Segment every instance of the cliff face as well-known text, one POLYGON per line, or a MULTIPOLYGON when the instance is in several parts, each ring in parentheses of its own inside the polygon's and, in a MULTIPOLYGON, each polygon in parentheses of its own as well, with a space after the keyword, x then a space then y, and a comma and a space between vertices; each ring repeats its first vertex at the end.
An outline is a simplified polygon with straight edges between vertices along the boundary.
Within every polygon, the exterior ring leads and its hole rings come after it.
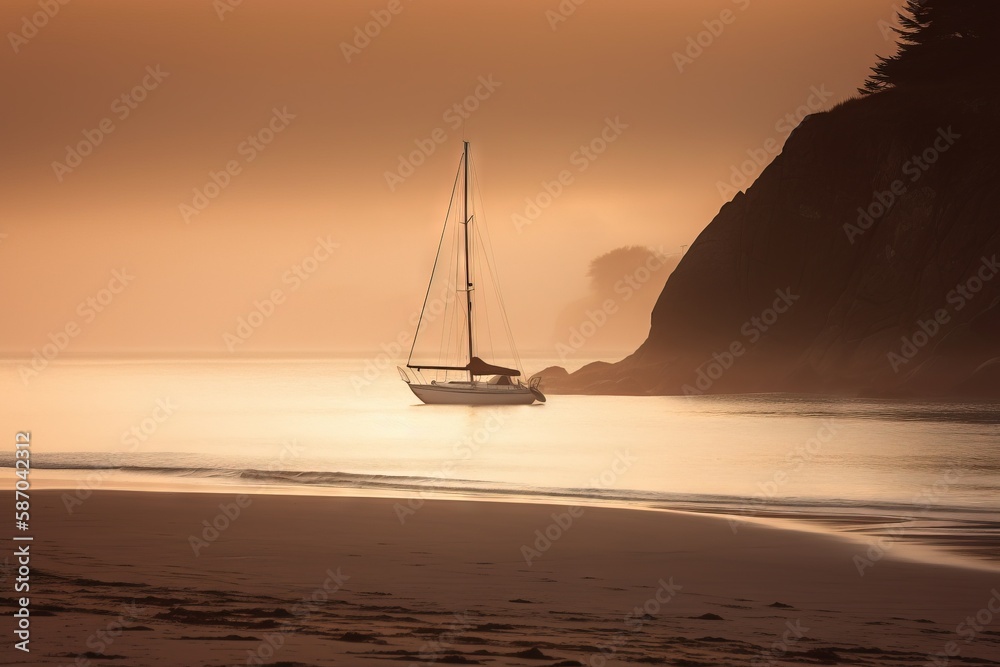
POLYGON ((632 356, 616 364, 593 364, 567 377, 549 374, 549 388, 556 392, 659 394, 755 392, 811 392, 881 395, 1000 397, 1000 107, 997 95, 980 89, 889 91, 849 102, 829 112, 810 116, 792 133, 781 153, 749 189, 725 205, 688 251, 667 282, 653 310, 649 338, 632 356))

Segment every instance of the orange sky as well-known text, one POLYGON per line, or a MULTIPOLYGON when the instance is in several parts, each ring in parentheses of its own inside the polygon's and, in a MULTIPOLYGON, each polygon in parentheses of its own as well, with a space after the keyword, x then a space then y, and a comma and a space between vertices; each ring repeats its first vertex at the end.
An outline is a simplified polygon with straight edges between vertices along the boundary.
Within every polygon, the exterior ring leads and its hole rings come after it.
POLYGON ((70 353, 194 351, 227 353, 225 333, 277 288, 285 300, 237 351, 300 351, 375 348, 396 338, 420 304, 464 135, 472 141, 513 328, 523 350, 551 351, 557 316, 567 304, 587 294, 589 260, 619 246, 637 244, 672 252, 695 238, 723 204, 717 184, 730 179, 732 167, 787 134, 785 117, 823 90, 823 108, 854 94, 876 56, 894 50, 880 27, 898 1, 845 0, 835 3, 765 0, 587 2, 551 27, 560 2, 497 0, 262 3, 246 0, 234 7, 209 0, 70 2, 36 30, 27 25, 39 4, 7 0, 0 7, 3 121, 0 127, 0 259, 4 268, 0 354, 25 355, 71 323, 80 328, 69 344, 70 353), (530 225, 517 228, 512 218, 564 169, 573 181, 530 225), (385 175, 436 131, 440 142, 413 175, 390 188, 385 175), (197 215, 181 207, 230 163, 231 182, 197 215), (573 154, 601 134, 609 119, 620 127, 604 153, 591 162, 573 154), (344 49, 375 11, 386 24, 364 48, 344 49), (674 54, 713 26, 720 35, 703 34, 704 52, 679 70, 674 54), (446 111, 478 90, 481 98, 463 130, 446 111), (315 251, 315 272, 297 282, 287 273, 315 251), (122 267, 134 277, 119 293, 100 293, 122 267), (86 134, 101 141, 76 164, 65 147, 89 141, 86 134), (98 313, 86 299, 111 297, 98 313), (316 238, 338 245, 328 256, 316 238), (267 145, 246 140, 263 130, 267 145))

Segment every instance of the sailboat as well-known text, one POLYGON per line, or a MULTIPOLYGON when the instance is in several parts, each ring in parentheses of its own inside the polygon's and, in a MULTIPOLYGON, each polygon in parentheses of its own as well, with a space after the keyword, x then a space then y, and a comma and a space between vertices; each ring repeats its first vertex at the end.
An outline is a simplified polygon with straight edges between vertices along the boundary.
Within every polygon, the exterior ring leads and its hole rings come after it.
POLYGON ((487 250, 488 231, 484 237, 470 209, 470 147, 466 140, 452 192, 452 198, 424 302, 417 324, 406 368, 397 367, 401 377, 416 397, 426 404, 495 405, 528 405, 547 400, 539 388, 539 378, 532 378, 527 384, 521 380, 522 374, 492 262, 492 252, 487 250), (510 368, 485 361, 477 339, 479 311, 475 292, 484 267, 493 280, 493 285, 512 355, 518 367, 510 368), (433 305, 453 316, 456 326, 443 328, 437 360, 423 362, 414 355, 422 333, 426 333, 428 321, 434 319, 433 305), (449 268, 454 268, 454 282, 447 285, 448 299, 433 295, 432 291, 445 248, 446 235, 453 208, 461 208, 454 244, 456 252, 451 256, 456 260, 449 268), (461 207, 453 207, 460 182, 461 186, 461 207), (432 371, 437 377, 429 380, 423 375, 432 371), (455 343, 455 350, 449 350, 451 341, 455 343), (482 255, 482 259, 476 256, 476 248, 482 255))

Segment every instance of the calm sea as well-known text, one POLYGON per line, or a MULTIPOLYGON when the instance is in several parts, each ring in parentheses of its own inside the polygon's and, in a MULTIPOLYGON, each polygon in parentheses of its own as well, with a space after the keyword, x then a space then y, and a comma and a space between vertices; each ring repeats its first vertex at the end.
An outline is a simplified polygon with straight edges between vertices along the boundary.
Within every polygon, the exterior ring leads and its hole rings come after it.
MULTIPOLYGON (((14 361, 3 362, 2 389, 6 429, 32 431, 33 478, 51 487, 151 489, 252 485, 271 492, 372 493, 409 498, 424 494, 612 504, 804 519, 865 533, 912 537, 931 544, 996 548, 1000 541, 1000 405, 841 399, 777 395, 709 397, 628 397, 550 396, 547 405, 501 407, 421 406, 391 366, 380 372, 366 359, 332 360, 56 361, 25 385, 14 361)), ((527 360, 529 373, 551 363, 546 360, 527 360)), ((12 450, 2 463, 12 466, 12 450)))

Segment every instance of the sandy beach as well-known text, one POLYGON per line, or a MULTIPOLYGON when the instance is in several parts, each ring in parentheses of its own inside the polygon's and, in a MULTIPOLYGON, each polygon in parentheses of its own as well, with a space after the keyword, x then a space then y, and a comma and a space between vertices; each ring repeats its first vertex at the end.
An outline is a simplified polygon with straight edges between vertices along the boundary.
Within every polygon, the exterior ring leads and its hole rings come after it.
MULTIPOLYGON (((11 649, 0 655, 0 664, 65 665, 373 665, 382 664, 593 665, 637 663, 698 666, 844 664, 861 665, 1000 664, 1000 573, 898 560, 891 551, 859 575, 855 560, 866 548, 838 537, 746 523, 734 534, 727 518, 683 513, 487 502, 428 501, 400 521, 396 499, 98 491, 68 514, 57 491, 41 491, 32 496, 30 655, 11 649)), ((8 592, 17 568, 5 568, 8 592)))

